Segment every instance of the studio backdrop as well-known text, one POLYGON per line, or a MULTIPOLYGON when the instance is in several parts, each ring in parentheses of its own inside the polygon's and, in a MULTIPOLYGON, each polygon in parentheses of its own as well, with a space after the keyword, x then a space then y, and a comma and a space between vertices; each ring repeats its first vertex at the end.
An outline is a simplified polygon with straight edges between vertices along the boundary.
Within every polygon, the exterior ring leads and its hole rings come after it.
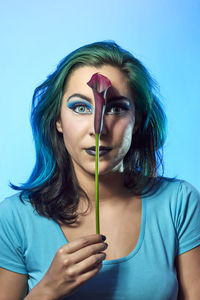
POLYGON ((1 2, 0 9, 0 34, 1 38, 0 57, 0 187, 0 200, 16 192, 9 187, 9 182, 19 185, 26 181, 30 175, 35 161, 35 155, 31 129, 29 121, 32 96, 35 88, 46 79, 47 75, 54 71, 58 62, 69 53, 83 45, 97 41, 112 40, 135 55, 138 59, 142 61, 158 84, 162 100, 168 119, 168 135, 164 149, 165 176, 186 179, 200 190, 200 55, 200 0, 150 0, 103 0, 99 1, 89 0, 77 0, 71 1, 61 0, 55 1, 45 0, 41 1, 10 0, 1 2))

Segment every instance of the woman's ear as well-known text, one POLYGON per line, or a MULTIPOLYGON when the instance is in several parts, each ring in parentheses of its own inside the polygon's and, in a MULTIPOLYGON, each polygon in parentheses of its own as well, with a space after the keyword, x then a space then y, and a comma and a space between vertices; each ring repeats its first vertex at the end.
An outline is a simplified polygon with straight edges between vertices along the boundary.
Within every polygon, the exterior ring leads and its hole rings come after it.
POLYGON ((60 120, 59 119, 56 123, 56 127, 59 132, 62 133, 63 133, 62 125, 60 120))

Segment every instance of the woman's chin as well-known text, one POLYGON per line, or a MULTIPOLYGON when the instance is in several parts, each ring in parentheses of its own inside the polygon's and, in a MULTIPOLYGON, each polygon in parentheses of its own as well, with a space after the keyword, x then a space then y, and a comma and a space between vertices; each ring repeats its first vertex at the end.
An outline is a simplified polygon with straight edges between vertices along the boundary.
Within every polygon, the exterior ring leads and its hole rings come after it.
MULTIPOLYGON (((101 176, 112 173, 116 173, 116 172, 118 173, 123 171, 123 164, 120 163, 116 165, 111 166, 109 163, 109 165, 105 163, 106 164, 103 164, 99 163, 99 169, 98 173, 100 177, 101 176)), ((94 167, 92 166, 91 168, 87 170, 90 174, 95 176, 95 165, 94 167)))

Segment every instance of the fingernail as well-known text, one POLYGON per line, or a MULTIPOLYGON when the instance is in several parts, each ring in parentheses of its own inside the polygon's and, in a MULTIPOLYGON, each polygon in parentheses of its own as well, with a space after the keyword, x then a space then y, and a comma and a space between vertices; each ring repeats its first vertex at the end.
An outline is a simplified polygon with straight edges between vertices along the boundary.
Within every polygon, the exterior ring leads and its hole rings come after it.
POLYGON ((102 235, 101 236, 102 240, 105 241, 106 240, 106 236, 102 235))

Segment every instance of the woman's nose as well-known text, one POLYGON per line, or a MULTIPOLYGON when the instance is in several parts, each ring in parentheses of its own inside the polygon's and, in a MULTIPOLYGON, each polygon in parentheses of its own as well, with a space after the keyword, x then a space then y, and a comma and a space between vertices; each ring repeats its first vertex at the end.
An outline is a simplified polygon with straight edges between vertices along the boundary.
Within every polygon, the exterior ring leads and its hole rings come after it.
POLYGON ((101 135, 106 135, 108 133, 108 129, 106 121, 105 114, 103 118, 102 130, 101 135))
MULTIPOLYGON (((104 114, 103 121, 101 135, 106 135, 108 132, 108 127, 107 127, 105 115, 104 114)), ((90 135, 95 135, 94 122, 94 115, 92 119, 91 121, 92 121, 90 125, 90 135)))

